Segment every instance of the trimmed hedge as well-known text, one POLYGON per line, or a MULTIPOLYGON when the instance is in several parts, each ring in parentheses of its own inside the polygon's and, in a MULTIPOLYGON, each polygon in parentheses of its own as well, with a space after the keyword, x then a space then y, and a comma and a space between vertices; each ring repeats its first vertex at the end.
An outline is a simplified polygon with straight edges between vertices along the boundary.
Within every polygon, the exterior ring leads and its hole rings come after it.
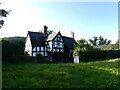
POLYGON ((109 50, 105 51, 99 50, 95 50, 93 51, 87 51, 81 52, 79 58, 80 56, 80 61, 83 62, 85 62, 93 60, 106 59, 120 58, 120 50, 109 50))

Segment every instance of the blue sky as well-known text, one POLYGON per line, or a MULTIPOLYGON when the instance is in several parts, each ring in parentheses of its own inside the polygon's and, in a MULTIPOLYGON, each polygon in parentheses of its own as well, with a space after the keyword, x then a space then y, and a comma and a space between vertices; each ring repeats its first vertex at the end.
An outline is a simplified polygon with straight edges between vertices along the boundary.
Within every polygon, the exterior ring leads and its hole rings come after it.
POLYGON ((87 40, 93 37, 94 36, 102 36, 110 40, 114 43, 118 40, 118 3, 116 2, 41 2, 37 0, 17 0, 19 1, 12 0, 12 1, 6 4, 5 2, 2 3, 3 7, 4 8, 8 9, 12 9, 12 11, 8 17, 6 18, 5 19, 5 24, 1 30, 1 32, 0 30, 1 37, 14 36, 23 36, 25 37, 27 33, 27 31, 38 31, 43 27, 41 26, 46 25, 48 26, 48 30, 52 30, 57 32, 60 31, 61 31, 62 35, 66 35, 69 36, 70 31, 73 31, 75 34, 75 39, 80 39, 82 38, 87 40), (4 5, 7 6, 9 7, 4 7, 4 5), (14 1, 14 4, 11 2, 14 1))

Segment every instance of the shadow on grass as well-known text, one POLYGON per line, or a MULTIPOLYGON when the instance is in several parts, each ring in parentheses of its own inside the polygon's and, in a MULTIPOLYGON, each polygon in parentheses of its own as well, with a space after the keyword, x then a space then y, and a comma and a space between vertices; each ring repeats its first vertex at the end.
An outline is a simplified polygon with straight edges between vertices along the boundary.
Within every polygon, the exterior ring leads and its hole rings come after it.
MULTIPOLYGON (((106 63, 106 62, 104 63, 95 63, 87 64, 89 63, 71 64, 44 64, 32 63, 28 63, 13 65, 8 64, 3 66, 3 84, 2 82, 3 88, 79 88, 84 89, 88 88, 95 89, 102 88, 100 89, 106 88, 110 88, 115 89, 113 88, 118 88, 119 82, 118 75, 111 73, 112 72, 103 68, 115 68, 117 69, 117 63, 112 62, 106 63), (103 69, 100 69, 101 68, 103 69)), ((116 69, 112 69, 114 70, 116 69)))

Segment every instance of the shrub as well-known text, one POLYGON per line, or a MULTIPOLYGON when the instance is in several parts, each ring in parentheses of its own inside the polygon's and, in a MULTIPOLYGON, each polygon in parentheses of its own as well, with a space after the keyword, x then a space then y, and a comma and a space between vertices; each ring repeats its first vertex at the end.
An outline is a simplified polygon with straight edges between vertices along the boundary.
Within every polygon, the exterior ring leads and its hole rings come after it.
POLYGON ((24 49, 25 41, 23 37, 12 37, 10 38, 3 38, 2 41, 2 63, 14 63, 19 62, 23 60, 24 60, 24 49))
POLYGON ((43 58, 42 54, 36 54, 36 58, 37 62, 41 62, 43 58))
POLYGON ((106 59, 119 58, 120 58, 120 50, 109 50, 105 51, 99 50, 95 50, 91 51, 85 51, 80 53, 79 58, 80 56, 80 61, 86 62, 89 61, 93 60, 106 59))

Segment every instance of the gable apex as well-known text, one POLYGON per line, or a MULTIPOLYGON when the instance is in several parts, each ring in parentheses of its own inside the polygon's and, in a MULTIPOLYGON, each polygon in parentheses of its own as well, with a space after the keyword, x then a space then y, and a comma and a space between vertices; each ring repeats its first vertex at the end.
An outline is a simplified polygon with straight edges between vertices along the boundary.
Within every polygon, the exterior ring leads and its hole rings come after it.
POLYGON ((50 41, 53 40, 59 33, 62 37, 62 33, 61 35, 60 30, 57 34, 56 32, 49 35, 48 36, 47 41, 50 41))

